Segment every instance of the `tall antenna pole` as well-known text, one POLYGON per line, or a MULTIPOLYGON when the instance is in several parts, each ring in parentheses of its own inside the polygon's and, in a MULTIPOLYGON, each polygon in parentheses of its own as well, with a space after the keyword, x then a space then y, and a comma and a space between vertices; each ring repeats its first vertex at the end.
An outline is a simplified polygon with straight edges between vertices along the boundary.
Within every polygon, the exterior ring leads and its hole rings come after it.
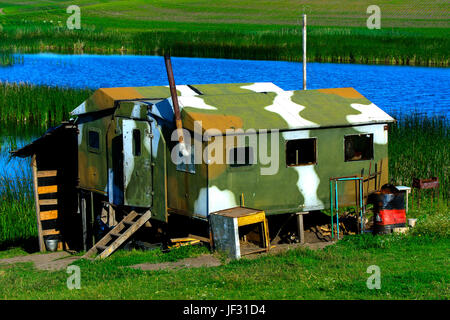
POLYGON ((306 90, 306 30, 307 18, 306 14, 303 14, 303 55, 303 90, 306 90))

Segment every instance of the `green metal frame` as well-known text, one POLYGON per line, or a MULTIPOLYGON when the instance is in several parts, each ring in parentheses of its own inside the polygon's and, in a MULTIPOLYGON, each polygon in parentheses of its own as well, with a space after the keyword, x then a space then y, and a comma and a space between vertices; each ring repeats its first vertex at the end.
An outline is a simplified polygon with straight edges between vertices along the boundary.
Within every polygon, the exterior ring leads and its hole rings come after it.
POLYGON ((336 212, 337 238, 339 240, 339 214, 338 191, 338 182, 343 181, 355 181, 355 183, 358 183, 359 194, 359 204, 356 200, 357 207, 359 205, 360 221, 361 224, 360 231, 362 234, 364 231, 364 226, 363 217, 365 214, 365 208, 363 202, 364 197, 363 196, 363 189, 364 177, 336 177, 334 178, 330 178, 330 199, 331 221, 331 231, 332 239, 334 239, 334 227, 333 223, 334 213, 334 209, 336 212), (334 187, 335 191, 333 195, 333 181, 334 183, 334 187), (333 203, 335 203, 335 208, 333 207, 333 203))

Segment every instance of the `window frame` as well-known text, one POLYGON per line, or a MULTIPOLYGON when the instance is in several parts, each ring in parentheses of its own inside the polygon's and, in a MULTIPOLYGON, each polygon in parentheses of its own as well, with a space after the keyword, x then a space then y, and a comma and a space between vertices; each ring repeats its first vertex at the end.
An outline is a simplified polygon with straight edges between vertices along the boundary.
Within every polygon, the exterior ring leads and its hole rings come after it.
MULTIPOLYGON (((231 169, 232 170, 237 170, 241 169, 250 168, 256 164, 254 157, 254 148, 251 146, 233 146, 229 148, 228 149, 228 160, 231 160, 231 153, 232 151, 240 148, 249 149, 249 163, 247 164, 227 163, 227 167, 231 169)), ((234 159, 235 161, 238 159, 234 159)))
POLYGON ((290 139, 285 141, 285 159, 286 167, 290 168, 291 167, 309 166, 313 165, 317 165, 318 163, 317 155, 318 155, 317 137, 307 137, 309 138, 290 139), (313 140, 314 142, 314 162, 310 163, 294 164, 288 164, 288 156, 287 158, 288 150, 288 143, 292 141, 296 141, 299 140, 313 140))
POLYGON ((372 133, 362 133, 358 134, 350 134, 344 135, 343 144, 344 158, 344 162, 348 162, 365 161, 369 161, 374 160, 375 157, 374 156, 375 151, 374 146, 374 134, 372 133), (347 160, 346 149, 346 138, 354 136, 359 136, 357 137, 363 136, 367 136, 368 134, 371 138, 371 157, 367 159, 347 160))
POLYGON ((94 127, 89 127, 87 131, 88 131, 87 136, 87 145, 88 151, 92 152, 93 153, 100 153, 102 149, 101 133, 101 129, 94 127), (92 147, 90 143, 90 132, 92 132, 97 133, 98 137, 98 148, 92 147))

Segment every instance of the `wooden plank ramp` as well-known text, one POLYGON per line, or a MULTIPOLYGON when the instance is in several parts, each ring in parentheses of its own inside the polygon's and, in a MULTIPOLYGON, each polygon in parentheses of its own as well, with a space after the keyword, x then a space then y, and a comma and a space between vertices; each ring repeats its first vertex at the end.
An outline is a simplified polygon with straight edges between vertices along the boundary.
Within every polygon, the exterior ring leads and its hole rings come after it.
POLYGON ((94 259, 102 259, 107 257, 113 253, 116 250, 128 239, 142 226, 151 218, 152 214, 150 209, 143 214, 139 214, 134 211, 132 211, 107 234, 90 249, 82 258, 89 259, 95 254, 99 254, 94 259))

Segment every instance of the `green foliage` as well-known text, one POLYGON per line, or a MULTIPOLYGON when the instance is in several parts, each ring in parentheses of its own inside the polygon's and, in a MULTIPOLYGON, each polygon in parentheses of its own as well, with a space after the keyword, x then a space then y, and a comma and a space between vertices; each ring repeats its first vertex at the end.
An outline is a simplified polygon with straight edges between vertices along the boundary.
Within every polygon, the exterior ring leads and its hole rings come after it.
POLYGON ((14 55, 12 52, 8 51, 1 51, 0 49, 0 67, 5 67, 12 66, 16 64, 23 64, 23 56, 19 55, 14 55))
MULTIPOLYGON (((398 122, 390 126, 389 155, 389 175, 393 182, 398 185, 402 185, 411 186, 414 177, 423 179, 428 178, 435 177, 439 178, 441 197, 446 200, 450 197, 450 177, 449 173, 450 155, 450 133, 448 120, 442 116, 429 117, 417 114, 410 115, 401 115, 397 117, 398 122)), ((429 192, 424 191, 421 196, 425 198, 430 196, 429 192)))
MULTIPOLYGON (((144 1, 129 1, 94 3, 82 3, 82 30, 68 30, 65 24, 65 3, 49 5, 41 2, 25 11, 24 6, 7 8, 7 14, 0 17, 3 30, 0 34, 0 49, 27 52, 37 52, 48 51, 66 53, 129 53, 159 55, 169 51, 176 56, 298 61, 302 60, 301 26, 299 20, 303 7, 290 11, 288 7, 298 7, 299 3, 292 0, 287 3, 265 2, 265 9, 261 10, 259 3, 250 1, 243 2, 227 1, 218 6, 209 1, 174 3, 168 0, 153 2, 150 10, 144 1), (124 11, 118 18, 116 13, 124 11)), ((324 14, 328 9, 325 2, 307 4, 308 8, 317 6, 315 13, 310 16, 308 30, 308 60, 319 62, 341 62, 449 66, 450 41, 445 23, 438 19, 430 19, 430 15, 413 17, 417 20, 400 18, 395 19, 383 18, 383 27, 379 30, 369 30, 366 26, 366 5, 356 1, 347 7, 356 18, 348 19, 348 10, 324 14)), ((392 10, 391 15, 396 16, 395 7, 388 6, 382 13, 392 10)), ((442 10, 431 6, 427 7, 438 16, 442 10)))
POLYGON ((437 212, 433 214, 425 214, 419 217, 416 223, 416 225, 411 231, 412 235, 435 237, 450 238, 450 213, 447 208, 447 210, 441 212, 437 212))
POLYGON ((36 218, 33 193, 32 184, 29 178, 31 172, 25 172, 24 169, 15 169, 22 171, 15 175, 22 178, 11 178, 11 175, 5 175, 3 172, 0 178, 0 245, 4 245, 33 237, 37 236, 36 218))
POLYGON ((81 89, 60 88, 48 86, 40 86, 27 84, 3 83, 0 82, 0 124, 4 125, 8 124, 13 126, 22 125, 46 127, 58 124, 62 121, 69 119, 69 112, 72 111, 73 107, 79 105, 91 95, 93 91, 89 89, 81 89))

